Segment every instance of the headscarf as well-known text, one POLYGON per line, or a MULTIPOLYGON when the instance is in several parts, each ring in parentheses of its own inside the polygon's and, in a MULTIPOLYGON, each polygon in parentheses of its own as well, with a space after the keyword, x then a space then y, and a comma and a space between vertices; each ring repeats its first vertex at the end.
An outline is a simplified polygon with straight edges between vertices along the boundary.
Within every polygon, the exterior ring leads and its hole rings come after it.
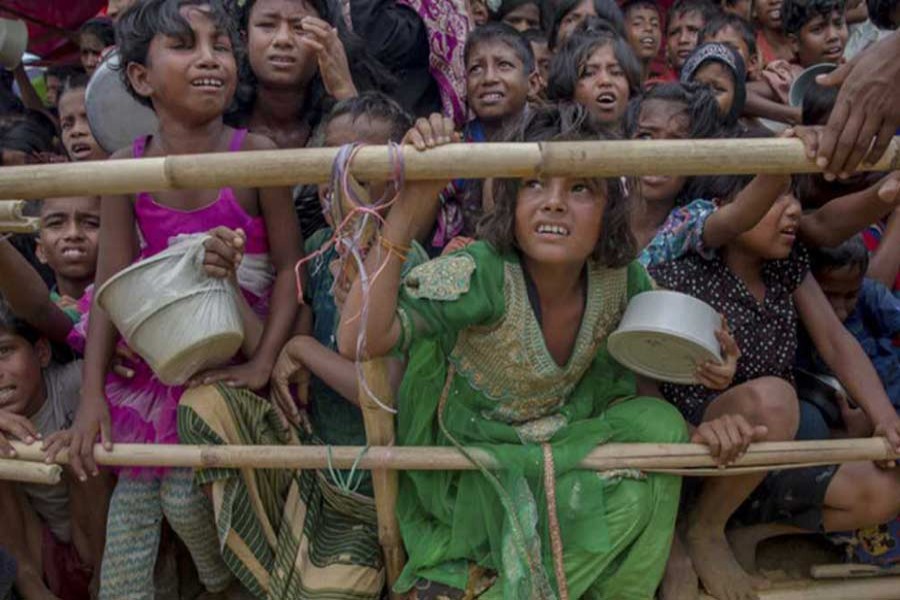
POLYGON ((692 82, 696 73, 702 65, 709 61, 716 61, 725 66, 730 70, 734 79, 734 96, 731 108, 724 120, 724 125, 731 126, 736 124, 743 111, 746 99, 746 71, 743 59, 738 52, 726 44, 714 42, 703 44, 697 47, 684 64, 681 70, 680 81, 686 83, 692 82))

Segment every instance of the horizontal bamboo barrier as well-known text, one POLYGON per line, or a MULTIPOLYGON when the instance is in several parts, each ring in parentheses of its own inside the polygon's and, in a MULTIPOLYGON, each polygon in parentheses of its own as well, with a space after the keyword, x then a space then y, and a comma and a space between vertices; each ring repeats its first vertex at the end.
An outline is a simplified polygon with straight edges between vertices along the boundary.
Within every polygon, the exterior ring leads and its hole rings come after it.
POLYGON ((61 478, 62 468, 58 465, 51 465, 12 459, 0 459, 0 480, 37 484, 52 485, 59 483, 61 478))
MULTIPOLYGON (((759 600, 900 600, 900 577, 885 577, 862 580, 825 581, 816 581, 806 580, 779 585, 771 589, 758 591, 759 600)), ((711 596, 701 593, 701 600, 717 600, 711 596)))
MULTIPOLYGON (((471 470, 475 468, 458 450, 448 447, 372 446, 360 457, 363 447, 335 446, 330 448, 323 446, 217 446, 117 444, 112 451, 105 451, 99 443, 94 450, 94 458, 100 465, 134 467, 147 466, 198 468, 261 468, 320 469, 329 466, 339 469, 350 469, 359 458, 357 468, 371 470, 387 469, 400 470, 471 470)), ((858 461, 888 460, 900 458, 883 438, 791 442, 765 442, 751 445, 746 453, 728 468, 717 468, 706 446, 698 444, 610 444, 597 447, 579 464, 582 469, 602 471, 631 468, 648 471, 683 472, 690 474, 689 469, 702 469, 698 474, 728 475, 743 474, 742 469, 751 468, 767 469, 831 464, 858 461)), ((39 446, 13 442, 17 455, 25 461, 42 461, 46 458, 39 446)), ((489 468, 501 467, 486 451, 472 448, 467 451, 489 468)), ((68 455, 64 452, 58 456, 59 462, 68 463, 68 455)))
MULTIPOLYGON (((821 170, 806 155, 800 139, 769 139, 665 140, 476 144, 452 144, 424 152, 404 146, 405 177, 409 180, 467 178, 546 176, 695 175, 816 172, 821 170)), ((223 187, 265 187, 327 182, 330 178, 337 148, 303 149, 184 155, 129 160, 33 165, 0 169, 0 198, 41 198, 149 192, 173 189, 213 189, 223 187)), ((393 171, 387 146, 374 146, 361 149, 351 167, 353 175, 362 180, 386 179, 393 171)), ((894 137, 887 152, 877 163, 863 169, 882 171, 900 169, 900 139, 894 137)))

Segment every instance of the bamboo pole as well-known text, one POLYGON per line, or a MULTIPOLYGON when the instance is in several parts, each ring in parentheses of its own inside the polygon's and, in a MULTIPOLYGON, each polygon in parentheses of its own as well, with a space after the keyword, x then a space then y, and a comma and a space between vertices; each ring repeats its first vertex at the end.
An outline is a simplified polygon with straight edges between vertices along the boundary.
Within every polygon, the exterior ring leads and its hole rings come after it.
POLYGON ((0 200, 0 233, 35 233, 39 228, 39 219, 32 217, 28 217, 24 216, 24 211, 26 204, 25 200, 0 200))
MULTIPOLYGON (((779 584, 771 589, 758 591, 759 600, 900 600, 900 577, 883 577, 885 578, 856 579, 837 581, 818 581, 804 580, 783 585, 779 584)), ((701 594, 701 600, 717 600, 706 594, 701 594)))
MULTIPOLYGON (((821 170, 807 158, 800 139, 741 139, 514 143, 452 144, 424 152, 418 152, 408 146, 403 149, 406 180, 466 178, 584 175, 603 176, 666 174, 694 175, 817 172, 821 170)), ((149 192, 173 189, 213 189, 226 186, 241 187, 287 186, 302 183, 323 183, 329 180, 337 148, 316 148, 193 155, 176 155, 120 161, 86 162, 11 167, 0 170, 0 197, 23 198, 40 198, 149 192)), ((392 171, 387 146, 372 146, 360 150, 350 170, 359 181, 386 179, 392 171)), ((866 170, 886 171, 900 168, 900 139, 894 137, 887 152, 875 165, 860 167, 866 170)))
MULTIPOLYGON (((592 450, 578 466, 590 470, 607 470, 633 468, 647 471, 691 468, 714 469, 710 472, 721 475, 743 474, 742 467, 786 468, 863 461, 899 459, 884 438, 852 439, 791 442, 765 442, 751 445, 745 455, 728 468, 717 468, 706 446, 695 444, 608 444, 592 450)), ((113 466, 147 466, 201 468, 227 467, 238 468, 322 469, 329 465, 328 448, 323 446, 212 446, 133 444, 117 444, 112 451, 106 451, 98 443, 94 448, 94 456, 98 464, 113 466)), ((428 470, 471 470, 475 468, 458 450, 448 447, 412 447, 380 446, 369 448, 356 466, 361 469, 428 470)), ((331 464, 334 468, 349 469, 358 460, 363 447, 338 446, 331 448, 331 464)), ((19 458, 28 461, 45 461, 45 456, 39 447, 11 442, 19 458)), ((467 451, 491 469, 501 467, 491 455, 483 450, 472 448, 467 451)), ((68 463, 67 451, 62 451, 57 462, 68 463)))
MULTIPOLYGON (((378 468, 371 471, 376 508, 379 538, 383 550, 389 590, 392 598, 401 598, 391 590, 407 561, 395 509, 398 495, 398 472, 392 469, 378 468)), ((383 409, 367 391, 364 386, 360 386, 359 401, 362 410, 368 446, 392 447, 394 443, 395 437, 393 414, 383 409)), ((392 387, 390 383, 386 360, 382 358, 363 362, 361 366, 368 388, 382 404, 392 407, 394 403, 392 387)))
POLYGON ((11 459, 0 459, 0 480, 13 481, 23 483, 28 483, 48 485, 54 485, 60 482, 62 469, 59 465, 50 465, 11 459))

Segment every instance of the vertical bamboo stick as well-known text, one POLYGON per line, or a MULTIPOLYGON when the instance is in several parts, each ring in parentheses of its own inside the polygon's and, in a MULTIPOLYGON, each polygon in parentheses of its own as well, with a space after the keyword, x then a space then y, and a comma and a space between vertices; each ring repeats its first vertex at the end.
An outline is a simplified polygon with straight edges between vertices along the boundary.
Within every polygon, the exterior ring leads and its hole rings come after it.
MULTIPOLYGON (((395 470, 378 469, 371 472, 377 513, 379 538, 384 554, 388 585, 392 587, 398 578, 406 560, 395 509, 398 495, 398 476, 395 470)), ((367 441, 370 446, 390 446, 394 444, 395 436, 393 414, 381 408, 362 386, 359 399, 363 415, 367 441)), ((366 361, 361 366, 364 376, 369 388, 382 404, 393 406, 394 402, 392 389, 390 384, 386 359, 380 358, 366 361)), ((392 590, 391 598, 400 598, 392 590)))

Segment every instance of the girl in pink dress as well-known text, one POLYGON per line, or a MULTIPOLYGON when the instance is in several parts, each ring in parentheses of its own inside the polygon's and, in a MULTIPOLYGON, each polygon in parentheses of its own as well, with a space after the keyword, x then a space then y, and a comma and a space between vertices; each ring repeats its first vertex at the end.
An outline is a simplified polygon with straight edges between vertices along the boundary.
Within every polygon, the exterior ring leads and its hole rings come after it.
MULTIPOLYGON (((296 309, 293 268, 302 246, 288 189, 224 188, 103 197, 97 286, 134 261, 155 255, 189 236, 207 235, 205 269, 220 278, 235 275, 249 307, 263 320, 244 348, 244 361, 198 376, 198 381, 258 389, 266 387, 272 366, 294 323, 296 309)), ((125 81, 134 96, 153 107, 159 119, 159 131, 112 155, 114 159, 275 148, 268 139, 224 126, 222 118, 236 87, 234 36, 227 14, 216 0, 146 0, 124 14, 118 26, 125 81)), ((187 546, 210 598, 226 598, 232 578, 220 555, 210 503, 194 483, 189 469, 133 469, 122 471, 111 500, 100 590, 100 598, 153 599, 153 573, 163 515, 187 546)), ((98 434, 107 448, 114 443, 177 443, 177 407, 183 388, 163 385, 143 361, 136 361, 131 379, 107 372, 119 334, 103 311, 94 305, 73 332, 71 341, 85 350, 83 392, 69 442, 73 468, 81 479, 98 472, 91 451, 98 434)))

